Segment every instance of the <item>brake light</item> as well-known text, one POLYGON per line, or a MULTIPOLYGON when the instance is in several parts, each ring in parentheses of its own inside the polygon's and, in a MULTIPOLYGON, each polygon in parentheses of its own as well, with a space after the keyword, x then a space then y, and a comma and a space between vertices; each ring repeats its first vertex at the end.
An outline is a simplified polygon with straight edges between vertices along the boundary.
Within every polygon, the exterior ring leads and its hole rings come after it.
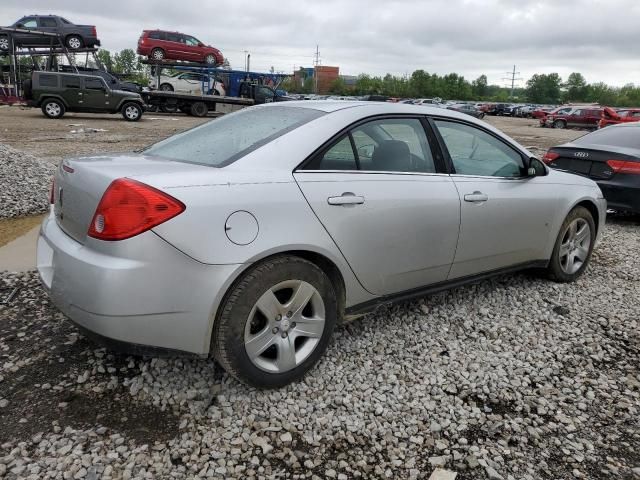
POLYGON ((97 38, 97 30, 95 26, 93 26, 92 29, 92 36, 97 38))
POLYGON ((54 191, 55 187, 55 179, 52 180, 49 199, 51 205, 55 203, 54 191))
POLYGON ((542 159, 545 164, 549 164, 560 156, 559 154, 554 152, 550 151, 546 152, 542 159))
POLYGON ((120 178, 112 182, 104 193, 99 203, 87 233, 91 237, 108 241, 121 240, 133 237, 169 220, 183 212, 186 207, 182 202, 153 187, 131 179, 120 178))
POLYGON ((636 162, 610 159, 606 161, 607 164, 615 173, 632 174, 640 175, 640 162, 636 162))

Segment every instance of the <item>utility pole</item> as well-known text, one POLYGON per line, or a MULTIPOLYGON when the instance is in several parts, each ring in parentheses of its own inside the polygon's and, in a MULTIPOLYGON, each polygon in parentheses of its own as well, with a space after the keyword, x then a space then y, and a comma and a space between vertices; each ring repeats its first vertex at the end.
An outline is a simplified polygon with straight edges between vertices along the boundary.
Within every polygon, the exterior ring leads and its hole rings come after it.
POLYGON ((317 67, 320 66, 320 58, 319 45, 317 45, 316 48, 314 63, 314 93, 318 94, 318 74, 317 67))
POLYGON ((510 82, 511 93, 510 94, 510 98, 513 98, 514 94, 515 85, 516 81, 521 81, 522 79, 521 77, 517 77, 520 73, 521 72, 516 72, 516 65, 514 65, 512 71, 510 72, 505 72, 508 77, 504 77, 501 79, 510 82))

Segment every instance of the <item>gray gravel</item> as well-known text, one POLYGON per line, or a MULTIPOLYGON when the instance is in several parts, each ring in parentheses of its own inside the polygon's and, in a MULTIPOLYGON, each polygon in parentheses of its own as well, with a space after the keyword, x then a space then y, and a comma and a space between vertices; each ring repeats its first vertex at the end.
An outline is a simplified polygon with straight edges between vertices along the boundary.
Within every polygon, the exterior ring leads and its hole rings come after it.
POLYGON ((49 303, 34 274, 1 274, 0 286, 23 285, 14 303, 0 311, 0 436, 0 477, 10 478, 140 479, 154 478, 428 478, 437 466, 458 472, 458 479, 631 479, 640 477, 640 248, 640 217, 613 218, 586 274, 576 284, 557 284, 526 274, 506 276, 376 312, 356 322, 338 328, 325 358, 303 381, 278 391, 257 391, 236 383, 212 361, 126 357, 100 349, 83 338, 49 303))
POLYGON ((53 164, 7 146, 0 143, 0 219, 30 215, 47 212, 49 205, 49 196, 53 174, 57 166, 53 164))

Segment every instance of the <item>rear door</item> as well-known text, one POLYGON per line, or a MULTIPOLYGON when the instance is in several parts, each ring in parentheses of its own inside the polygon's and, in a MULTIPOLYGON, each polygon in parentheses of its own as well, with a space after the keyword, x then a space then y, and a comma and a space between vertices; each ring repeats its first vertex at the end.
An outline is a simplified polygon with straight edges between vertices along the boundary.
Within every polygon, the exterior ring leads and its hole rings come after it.
POLYGON ((163 40, 162 43, 168 56, 175 59, 184 59, 184 51, 183 45, 180 40, 181 40, 181 34, 174 32, 165 32, 165 36, 166 40, 163 40))
POLYGON ((84 107, 84 94, 81 76, 76 75, 60 75, 60 86, 62 89, 62 96, 69 107, 75 111, 84 107))
POLYGON ((451 119, 434 119, 433 123, 439 134, 452 169, 452 177, 461 198, 461 219, 460 234, 454 262, 449 277, 451 279, 473 275, 538 260, 543 260, 550 233, 550 219, 554 218, 557 205, 557 186, 547 185, 544 177, 526 177, 525 159, 521 153, 495 134, 478 126, 451 119))
POLYGON ((454 183, 444 171, 444 165, 437 149, 433 150, 434 137, 429 141, 422 120, 416 116, 372 119, 356 126, 330 143, 293 175, 311 207, 341 251, 361 283, 369 292, 380 295, 391 294, 446 280, 455 253, 460 219, 460 200, 454 183))

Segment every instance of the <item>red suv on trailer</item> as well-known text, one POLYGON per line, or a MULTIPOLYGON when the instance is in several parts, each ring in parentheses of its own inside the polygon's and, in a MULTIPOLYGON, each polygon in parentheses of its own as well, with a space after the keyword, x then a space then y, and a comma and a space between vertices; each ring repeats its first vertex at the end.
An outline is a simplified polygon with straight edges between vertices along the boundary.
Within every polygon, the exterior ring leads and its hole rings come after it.
POLYGON ((144 30, 138 41, 137 53, 147 57, 152 60, 177 60, 204 63, 210 65, 221 65, 224 60, 222 53, 217 49, 213 47, 205 45, 195 37, 177 32, 173 32, 158 30, 144 30))

